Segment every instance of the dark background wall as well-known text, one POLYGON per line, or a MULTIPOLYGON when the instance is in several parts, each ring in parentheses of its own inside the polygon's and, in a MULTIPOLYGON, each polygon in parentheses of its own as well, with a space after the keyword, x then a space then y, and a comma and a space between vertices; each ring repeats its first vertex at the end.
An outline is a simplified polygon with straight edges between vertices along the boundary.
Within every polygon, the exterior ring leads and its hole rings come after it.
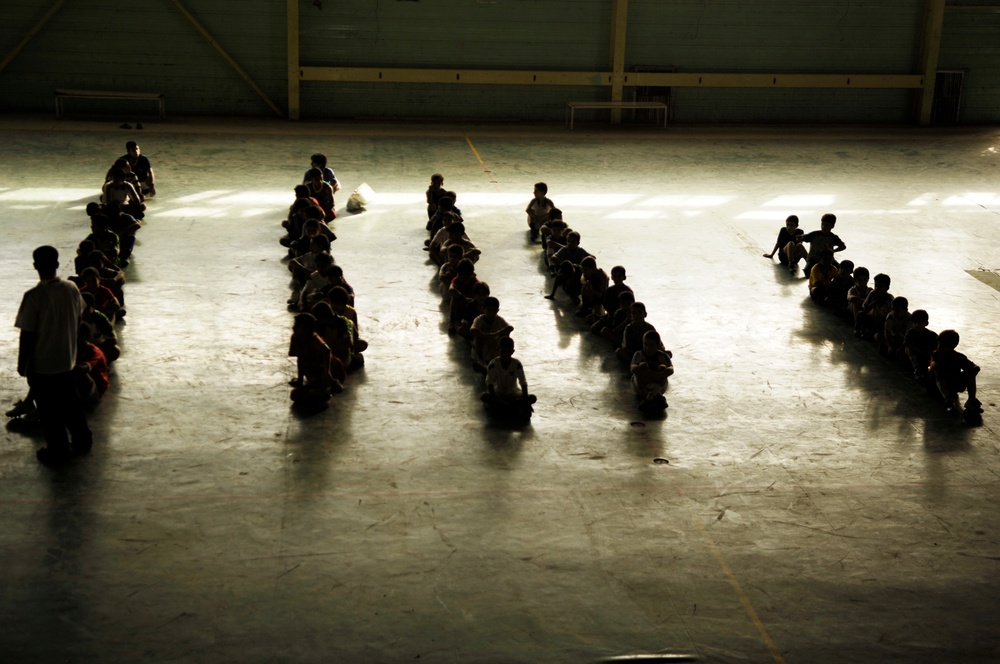
MULTIPOLYGON (((324 0, 322 11, 306 0, 300 2, 300 51, 303 65, 590 71, 610 71, 611 0, 324 0)), ((673 67, 682 72, 841 73, 916 74, 925 0, 830 0, 822 3, 797 0, 634 0, 630 1, 625 70, 640 66, 673 67)), ((55 87, 163 92, 171 114, 267 115, 273 112, 192 27, 170 0, 70 0, 0 75, 0 111, 46 111, 52 108, 55 87)), ((453 117, 560 120, 567 100, 608 99, 607 87, 352 83, 302 82, 302 117, 453 117)), ((673 88, 672 116, 675 121, 828 122, 905 123, 913 119, 912 90, 673 88)), ((184 0, 184 5, 280 108, 287 108, 286 59, 286 3, 282 0, 184 0)), ((940 67, 966 72, 960 122, 996 123, 1000 117, 1000 8, 975 0, 946 11, 940 67)), ((51 4, 37 0, 4 0, 0 9, 0 56, 8 54, 51 4)))

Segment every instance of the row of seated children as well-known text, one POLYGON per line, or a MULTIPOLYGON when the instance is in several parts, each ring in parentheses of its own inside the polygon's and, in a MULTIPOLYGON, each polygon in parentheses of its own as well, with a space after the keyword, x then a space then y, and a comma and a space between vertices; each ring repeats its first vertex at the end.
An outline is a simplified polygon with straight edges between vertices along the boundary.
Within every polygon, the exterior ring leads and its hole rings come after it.
POLYGON ((514 357, 515 343, 510 336, 514 329, 499 315, 500 301, 490 294, 490 287, 476 277, 475 266, 482 253, 467 236, 460 212, 454 205, 456 195, 443 189, 444 176, 433 174, 427 193, 427 230, 431 235, 424 246, 437 268, 434 283, 448 306, 448 334, 470 341, 471 368, 485 376, 485 388, 480 397, 488 411, 496 416, 513 421, 525 421, 531 417, 536 397, 529 392, 522 363, 514 357))
MULTIPOLYGON (((836 313, 853 324, 855 335, 874 342, 879 352, 911 371, 915 379, 927 388, 932 395, 940 395, 949 411, 960 412, 958 394, 968 392, 964 415, 967 422, 975 423, 981 419, 982 406, 976 395, 976 377, 980 369, 958 350, 959 336, 955 330, 946 330, 938 334, 929 329, 929 314, 921 308, 910 313, 908 298, 890 294, 891 278, 882 272, 872 278, 868 269, 849 260, 834 261, 836 246, 820 248, 816 262, 809 270, 809 293, 812 300, 836 313)), ((834 215, 824 215, 824 228, 833 230, 827 218, 834 215)))
POLYGON ((138 219, 143 219, 146 207, 144 202, 147 197, 153 197, 156 193, 153 170, 147 156, 142 154, 137 142, 129 140, 126 144, 126 154, 117 159, 106 173, 102 187, 101 203, 106 204, 113 202, 121 206, 124 212, 138 219))
POLYGON ((355 293, 330 251, 331 241, 337 238, 326 222, 335 218, 333 193, 341 187, 323 154, 313 154, 310 167, 303 176, 303 184, 295 187, 295 200, 283 225, 289 231, 281 243, 288 248, 292 293, 287 303, 289 311, 296 312, 288 356, 296 358, 296 376, 290 382, 292 405, 308 410, 325 407, 333 395, 342 392, 348 375, 364 365, 364 352, 369 345, 360 336, 357 313, 354 307, 355 293))
POLYGON ((581 234, 568 228, 560 211, 547 196, 548 188, 544 182, 535 183, 533 196, 526 208, 530 241, 542 241, 544 262, 554 280, 547 298, 553 301, 561 288, 576 308, 576 315, 585 319, 591 331, 615 344, 615 356, 630 367, 631 382, 640 410, 649 415, 661 413, 669 406, 664 395, 669 377, 673 374, 672 353, 664 348, 659 334, 647 319, 645 304, 636 301, 631 287, 626 284, 626 269, 620 265, 612 268, 610 276, 597 265, 596 258, 581 246, 581 234))
MULTIPOLYGON (((90 234, 78 244, 73 263, 74 274, 67 279, 79 287, 85 306, 82 313, 78 339, 77 362, 73 372, 78 396, 86 405, 93 405, 99 402, 109 387, 109 367, 122 355, 114 325, 125 317, 124 298, 125 269, 128 265, 135 245, 135 234, 140 228, 140 221, 123 210, 119 202, 107 196, 108 189, 107 182, 102 191, 104 203, 92 202, 85 207, 90 221, 90 234)), ((5 413, 10 418, 22 417, 29 421, 37 419, 33 395, 30 388, 28 394, 5 413)), ((152 172, 149 168, 147 179, 139 182, 149 184, 148 192, 156 193, 152 188, 152 172)), ((138 148, 131 140, 127 146, 130 155, 138 156, 138 148)))

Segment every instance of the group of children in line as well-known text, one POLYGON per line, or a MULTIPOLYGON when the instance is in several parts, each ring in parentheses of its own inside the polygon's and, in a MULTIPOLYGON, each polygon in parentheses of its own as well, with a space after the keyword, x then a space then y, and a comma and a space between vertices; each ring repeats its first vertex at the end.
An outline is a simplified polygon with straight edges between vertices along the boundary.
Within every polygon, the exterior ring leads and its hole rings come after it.
POLYGON ((665 395, 669 377, 674 373, 671 351, 665 349, 660 335, 648 320, 645 304, 636 301, 632 288, 626 284, 626 269, 620 265, 612 268, 610 274, 599 268, 595 257, 581 247, 581 235, 568 228, 562 213, 547 196, 548 188, 544 181, 534 184, 533 196, 525 209, 531 242, 542 242, 542 258, 553 280, 551 292, 544 297, 553 301, 561 288, 576 308, 574 313, 586 321, 590 331, 614 343, 616 358, 628 365, 632 384, 640 411, 650 416, 660 414, 668 407, 665 395))
POLYGON ((288 233, 279 241, 287 250, 292 292, 287 302, 289 311, 296 312, 288 356, 296 358, 296 377, 289 382, 293 405, 309 410, 325 407, 333 395, 343 391, 347 375, 364 365, 364 352, 369 344, 360 337, 357 311, 354 307, 355 294, 331 252, 331 242, 337 238, 328 223, 336 218, 334 195, 341 187, 324 154, 317 153, 311 156, 311 166, 305 173, 301 184, 294 188, 295 199, 289 209, 288 218, 281 223, 288 233))
POLYGON ((485 376, 485 388, 480 397, 488 411, 498 417, 512 421, 525 421, 531 417, 536 397, 529 392, 522 363, 514 357, 515 344, 511 335, 513 328, 499 315, 500 301, 490 293, 489 285, 476 277, 475 266, 482 254, 468 236, 461 211, 456 205, 457 194, 445 189, 443 175, 434 173, 426 193, 428 238, 423 245, 431 260, 437 267, 434 283, 448 307, 448 335, 470 341, 471 368, 485 376))
POLYGON ((955 330, 945 330, 938 334, 929 329, 929 314, 921 309, 910 312, 907 298, 890 294, 891 278, 885 274, 877 274, 872 278, 869 270, 848 260, 836 261, 833 255, 846 249, 846 244, 832 231, 837 221, 834 214, 824 214, 821 219, 821 229, 805 234, 798 228, 799 220, 795 215, 788 216, 771 252, 763 255, 771 259, 776 253, 780 263, 794 273, 800 260, 805 260, 804 272, 808 278, 810 298, 851 322, 856 336, 874 342, 879 352, 911 371, 914 377, 932 395, 942 398, 949 412, 962 413, 968 424, 981 424, 982 405, 976 395, 976 377, 981 369, 957 350, 959 335, 955 330), (968 394, 963 413, 959 401, 961 391, 968 394), (805 250, 803 243, 809 243, 809 251, 805 250))
MULTIPOLYGON (((134 141, 127 141, 126 146, 127 153, 118 159, 105 175, 100 202, 87 203, 86 212, 90 220, 90 233, 78 245, 73 263, 74 274, 67 279, 79 287, 85 306, 81 319, 74 376, 77 395, 84 404, 91 406, 99 402, 109 387, 109 368, 121 355, 115 325, 125 318, 124 298, 125 270, 129 265, 141 223, 129 210, 144 215, 146 199, 155 195, 154 174, 149 161, 134 141)), ((6 412, 8 418, 21 418, 28 423, 37 420, 36 406, 30 388, 27 396, 15 403, 14 407, 6 412)))

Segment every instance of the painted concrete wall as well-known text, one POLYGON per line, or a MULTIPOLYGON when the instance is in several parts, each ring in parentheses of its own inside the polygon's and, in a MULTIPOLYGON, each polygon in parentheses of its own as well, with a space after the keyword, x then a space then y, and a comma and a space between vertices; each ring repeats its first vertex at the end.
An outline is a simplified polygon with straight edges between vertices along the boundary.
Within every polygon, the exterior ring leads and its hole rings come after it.
MULTIPOLYGON (((611 0, 323 0, 323 9, 301 0, 301 60, 308 65, 583 70, 609 70, 611 0)), ((670 0, 630 0, 626 68, 638 65, 671 66, 681 71, 908 73, 915 72, 924 0, 670 0)), ((271 111, 180 14, 172 0, 70 0, 6 70, 0 72, 0 111, 49 111, 57 87, 163 92, 169 114, 267 114, 271 111)), ((469 117, 507 119, 561 120, 567 100, 607 99, 608 88, 371 84, 302 82, 302 117, 469 117)), ((869 90, 753 90, 676 88, 673 92, 673 119, 683 121, 906 122, 912 117, 912 92, 869 90)), ((180 0, 280 108, 287 106, 285 0, 180 0)), ((1000 122, 1000 57, 997 38, 1000 14, 966 10, 947 13, 941 66, 969 68, 963 122, 1000 122)), ((0 5, 0 54, 7 54, 50 5, 48 0, 4 0, 0 5)), ((75 108, 98 110, 107 102, 74 102, 75 108)))

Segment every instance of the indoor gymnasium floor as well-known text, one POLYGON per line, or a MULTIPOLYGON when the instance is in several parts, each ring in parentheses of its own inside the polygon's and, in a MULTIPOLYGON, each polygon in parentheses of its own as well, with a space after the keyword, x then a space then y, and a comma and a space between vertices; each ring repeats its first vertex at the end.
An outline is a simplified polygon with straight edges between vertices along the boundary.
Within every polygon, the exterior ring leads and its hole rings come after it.
POLYGON ((624 655, 659 653, 710 662, 994 662, 1000 659, 1000 440, 997 436, 1000 298, 1000 129, 672 128, 362 124, 178 118, 129 132, 115 121, 0 118, 0 321, 0 395, 5 409, 26 390, 16 371, 16 313, 21 294, 35 283, 31 249, 53 243, 69 268, 106 169, 133 138, 151 159, 159 182, 128 274, 126 319, 110 391, 91 418, 97 441, 91 455, 55 472, 36 462, 37 431, 5 430, 0 451, 0 589, 0 651, 4 662, 597 662, 624 655), (979 364, 985 426, 966 428, 837 318, 808 301, 805 281, 764 258, 787 214, 798 213, 807 232, 832 210, 849 259, 892 277, 892 292, 929 311, 932 330, 958 329, 963 351, 979 364), (278 237, 293 190, 315 151, 327 152, 342 184, 333 253, 355 289, 367 362, 325 412, 306 418, 289 409, 289 278, 278 237), (542 299, 550 283, 527 236, 524 208, 539 180, 604 270, 620 263, 675 359, 664 420, 643 419, 610 345, 588 333, 568 302, 542 299), (433 172, 443 173, 483 254, 476 271, 500 300, 537 402, 530 427, 507 428, 485 418, 466 343, 450 340, 426 253, 424 192, 433 172), (363 182, 376 192, 366 213, 345 213, 347 194, 363 182))

